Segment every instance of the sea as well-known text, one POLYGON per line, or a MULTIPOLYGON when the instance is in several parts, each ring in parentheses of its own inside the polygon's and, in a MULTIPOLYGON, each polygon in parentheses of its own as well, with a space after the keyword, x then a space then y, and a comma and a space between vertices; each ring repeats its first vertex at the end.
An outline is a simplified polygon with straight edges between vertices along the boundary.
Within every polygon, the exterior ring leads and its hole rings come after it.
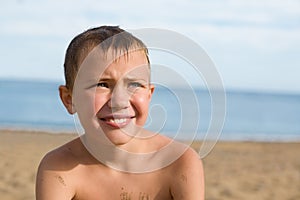
MULTIPOLYGON (((145 128, 165 134, 170 137, 175 137, 179 135, 181 138, 189 140, 194 139, 203 139, 208 136, 211 135, 219 140, 230 141, 264 141, 268 142, 285 141, 300 141, 300 94, 288 93, 233 90, 226 90, 224 95, 226 101, 213 101, 213 98, 219 98, 218 94, 214 96, 213 92, 206 89, 197 87, 188 89, 175 87, 167 87, 157 86, 153 95, 149 110, 149 116, 145 128)), ((61 83, 53 81, 6 80, 4 79, 0 81, 0 129, 48 131, 54 134, 63 133, 73 133, 78 131, 78 120, 73 116, 67 113, 59 98, 58 87, 61 83)))

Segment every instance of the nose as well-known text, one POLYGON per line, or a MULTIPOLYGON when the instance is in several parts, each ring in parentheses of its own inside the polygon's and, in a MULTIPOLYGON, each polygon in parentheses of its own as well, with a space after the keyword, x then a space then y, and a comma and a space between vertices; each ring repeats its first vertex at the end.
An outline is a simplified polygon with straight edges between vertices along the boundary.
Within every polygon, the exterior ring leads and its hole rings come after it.
POLYGON ((108 103, 108 105, 111 109, 118 110, 123 109, 129 107, 129 101, 130 97, 126 89, 121 86, 117 86, 115 87, 114 87, 111 98, 108 103))

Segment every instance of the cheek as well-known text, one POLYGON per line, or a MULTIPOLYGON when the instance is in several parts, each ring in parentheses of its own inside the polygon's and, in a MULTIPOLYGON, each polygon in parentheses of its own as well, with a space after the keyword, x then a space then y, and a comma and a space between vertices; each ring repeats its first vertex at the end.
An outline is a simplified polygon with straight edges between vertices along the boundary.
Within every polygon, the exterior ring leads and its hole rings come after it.
POLYGON ((96 114, 105 104, 108 100, 108 99, 107 95, 101 94, 95 94, 94 101, 94 109, 96 114))
POLYGON ((76 91, 76 93, 74 93, 73 100, 77 113, 81 115, 85 115, 90 116, 94 111, 94 107, 92 106, 94 103, 94 97, 93 93, 87 90, 84 90, 80 91, 76 91))
POLYGON ((147 94, 141 93, 137 93, 132 96, 131 101, 136 110, 140 116, 143 116, 147 117, 148 113, 148 111, 150 100, 147 94))

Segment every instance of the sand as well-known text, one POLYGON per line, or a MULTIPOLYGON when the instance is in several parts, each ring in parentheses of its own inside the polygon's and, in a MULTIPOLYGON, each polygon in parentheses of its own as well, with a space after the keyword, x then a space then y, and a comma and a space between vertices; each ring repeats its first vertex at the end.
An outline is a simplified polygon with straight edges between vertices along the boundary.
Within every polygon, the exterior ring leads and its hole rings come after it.
MULTIPOLYGON (((300 142, 291 143, 270 143, 248 142, 218 142, 212 152, 207 156, 203 160, 205 172, 206 192, 206 200, 245 200, 249 199, 262 200, 300 200, 300 142)), ((41 159, 45 153, 77 136, 70 134, 50 134, 38 132, 12 131, 1 130, 0 135, 0 200, 31 200, 35 199, 34 195, 36 170, 41 159)), ((198 148, 200 143, 195 143, 193 147, 198 148)))

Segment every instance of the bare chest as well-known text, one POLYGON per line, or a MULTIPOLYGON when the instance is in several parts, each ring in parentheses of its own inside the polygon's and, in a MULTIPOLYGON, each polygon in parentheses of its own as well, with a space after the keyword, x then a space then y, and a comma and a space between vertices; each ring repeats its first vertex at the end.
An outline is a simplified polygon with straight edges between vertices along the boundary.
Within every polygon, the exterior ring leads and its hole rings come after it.
POLYGON ((95 174, 91 176, 86 176, 82 178, 82 182, 78 183, 78 188, 76 194, 76 200, 108 200, 106 199, 115 200, 165 200, 172 199, 170 192, 170 184, 166 175, 160 172, 157 172, 142 174, 111 173, 107 172, 108 173, 95 174))

